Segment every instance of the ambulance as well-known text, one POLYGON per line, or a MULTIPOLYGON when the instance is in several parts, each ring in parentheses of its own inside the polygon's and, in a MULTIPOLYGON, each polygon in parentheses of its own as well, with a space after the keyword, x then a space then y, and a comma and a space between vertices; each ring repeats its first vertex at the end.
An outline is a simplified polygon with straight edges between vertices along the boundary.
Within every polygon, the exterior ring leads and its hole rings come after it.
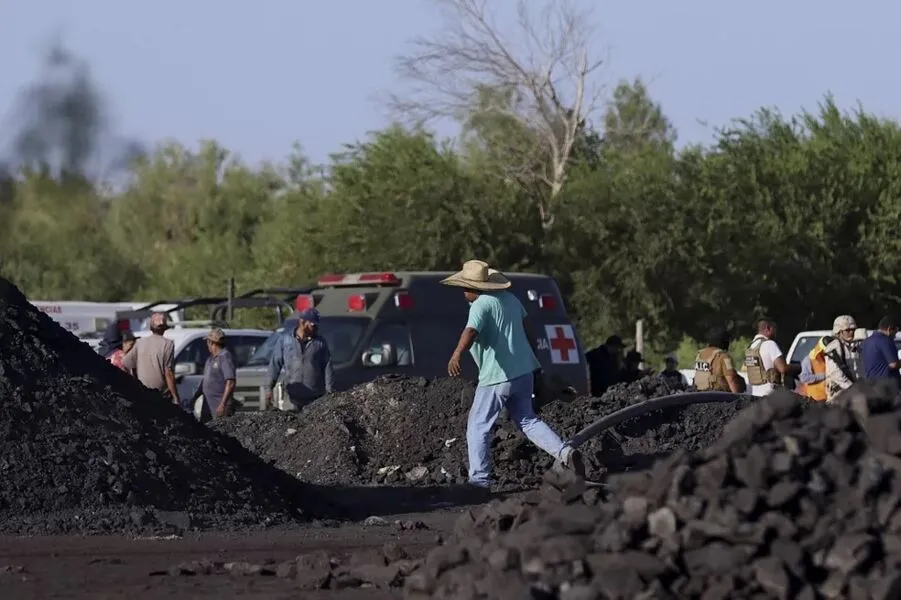
MULTIPOLYGON (((460 289, 439 284, 451 272, 370 272, 324 275, 308 293, 298 295, 295 300, 295 311, 316 307, 321 315, 320 333, 326 339, 332 354, 337 388, 345 389, 387 374, 402 374, 430 378, 447 376, 447 365, 467 320, 469 306, 460 289)), ((525 273, 505 273, 513 285, 509 289, 525 306, 537 347, 537 356, 543 368, 545 383, 552 393, 585 394, 588 390, 588 369, 582 345, 567 314, 559 289, 554 279, 545 275, 525 273)), ((260 347, 245 367, 238 369, 236 394, 245 398, 245 408, 259 407, 260 386, 265 385, 269 360, 281 335, 296 328, 297 318, 295 313, 260 347)), ((467 355, 462 363, 463 377, 475 381, 477 373, 474 361, 467 355)))

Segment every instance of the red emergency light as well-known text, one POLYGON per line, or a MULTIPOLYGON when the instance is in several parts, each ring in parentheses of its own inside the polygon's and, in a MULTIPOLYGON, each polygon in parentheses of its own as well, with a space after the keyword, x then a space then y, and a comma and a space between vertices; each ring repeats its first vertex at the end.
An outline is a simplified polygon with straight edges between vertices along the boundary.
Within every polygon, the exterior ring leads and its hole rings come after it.
POLYGON ((338 284, 342 283, 345 278, 345 275, 335 274, 324 275, 318 279, 318 285, 331 285, 338 284))
POLYGON ((330 274, 321 276, 318 281, 318 286, 346 286, 371 284, 392 285, 399 285, 402 281, 393 273, 385 272, 379 273, 339 274, 330 274))
POLYGON ((359 275, 359 281, 362 283, 374 283, 395 284, 401 283, 394 273, 385 272, 381 273, 367 273, 359 275))
POLYGON ((312 308, 314 308, 315 303, 314 299, 312 295, 298 295, 295 300, 295 310, 299 312, 312 308))
POLYGON ((545 310, 551 311, 557 309, 557 299, 553 295, 549 294, 544 294, 539 297, 539 307, 545 310))
POLYGON ((407 292, 403 291, 398 291, 394 297, 395 305, 398 309, 405 310, 413 308, 413 299, 411 295, 407 292))
POLYGON ((347 301, 348 311, 351 312, 365 312, 367 308, 366 296, 361 294, 362 295, 353 295, 348 297, 347 301))

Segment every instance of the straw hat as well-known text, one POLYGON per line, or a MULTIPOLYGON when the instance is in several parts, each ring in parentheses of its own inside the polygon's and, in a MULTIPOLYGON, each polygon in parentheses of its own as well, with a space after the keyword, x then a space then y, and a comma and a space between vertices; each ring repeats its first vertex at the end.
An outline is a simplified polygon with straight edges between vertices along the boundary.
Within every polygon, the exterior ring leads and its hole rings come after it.
POLYGON ((477 260, 470 260, 465 263, 460 271, 439 282, 446 285, 469 289, 486 291, 508 289, 511 285, 510 281, 499 271, 489 268, 487 263, 477 260))

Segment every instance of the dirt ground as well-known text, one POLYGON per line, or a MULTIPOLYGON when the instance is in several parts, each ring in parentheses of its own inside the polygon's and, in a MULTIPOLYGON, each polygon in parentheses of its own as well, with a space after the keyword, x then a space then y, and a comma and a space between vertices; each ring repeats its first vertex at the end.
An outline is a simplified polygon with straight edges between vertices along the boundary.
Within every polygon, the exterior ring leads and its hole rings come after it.
POLYGON ((387 522, 411 520, 424 522, 429 529, 403 531, 392 525, 366 526, 358 523, 335 526, 309 525, 297 530, 248 535, 198 534, 180 539, 140 539, 121 537, 0 537, 0 587, 3 598, 36 600, 73 598, 146 600, 164 598, 240 598, 244 599, 329 598, 367 599, 400 598, 400 590, 367 588, 311 591, 302 589, 297 582, 271 575, 187 575, 153 574, 166 571, 180 563, 207 559, 216 562, 244 561, 255 564, 276 563, 293 559, 298 555, 324 551, 351 564, 378 560, 384 543, 393 541, 405 549, 412 558, 418 558, 434 547, 439 534, 447 536, 464 507, 425 512, 385 516, 387 522))

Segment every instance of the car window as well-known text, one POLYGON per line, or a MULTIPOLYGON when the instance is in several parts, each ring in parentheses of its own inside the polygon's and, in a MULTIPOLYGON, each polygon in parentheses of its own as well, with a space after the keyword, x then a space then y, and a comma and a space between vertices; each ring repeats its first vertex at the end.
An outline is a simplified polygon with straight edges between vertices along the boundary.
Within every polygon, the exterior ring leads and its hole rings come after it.
POLYGON ((204 337, 200 337, 192 341, 179 352, 175 359, 175 363, 194 363, 200 373, 202 372, 209 354, 204 337))
POLYGON ((789 362, 794 363, 800 363, 806 355, 807 356, 817 343, 821 336, 803 336, 805 337, 800 337, 791 357, 789 362))
MULTIPOLYGON (((380 352, 384 344, 389 344, 394 347, 396 359, 396 366, 409 366, 413 364, 413 360, 409 330, 405 324, 399 323, 381 323, 373 332, 367 345, 368 350, 375 353, 380 352)), ((380 366, 376 364, 363 363, 367 366, 372 367, 380 366)))
POLYGON ((261 335, 237 335, 228 337, 227 346, 230 350, 235 360, 237 366, 240 367, 247 365, 251 358, 267 340, 269 336, 261 335))
MULTIPOLYGON (((370 320, 363 318, 323 317, 320 323, 320 334, 325 338, 331 353, 333 362, 339 364, 346 362, 351 359, 370 320)), ((249 360, 246 366, 263 366, 268 365, 275 347, 284 332, 293 331, 297 326, 297 319, 289 319, 259 347, 249 360)))

